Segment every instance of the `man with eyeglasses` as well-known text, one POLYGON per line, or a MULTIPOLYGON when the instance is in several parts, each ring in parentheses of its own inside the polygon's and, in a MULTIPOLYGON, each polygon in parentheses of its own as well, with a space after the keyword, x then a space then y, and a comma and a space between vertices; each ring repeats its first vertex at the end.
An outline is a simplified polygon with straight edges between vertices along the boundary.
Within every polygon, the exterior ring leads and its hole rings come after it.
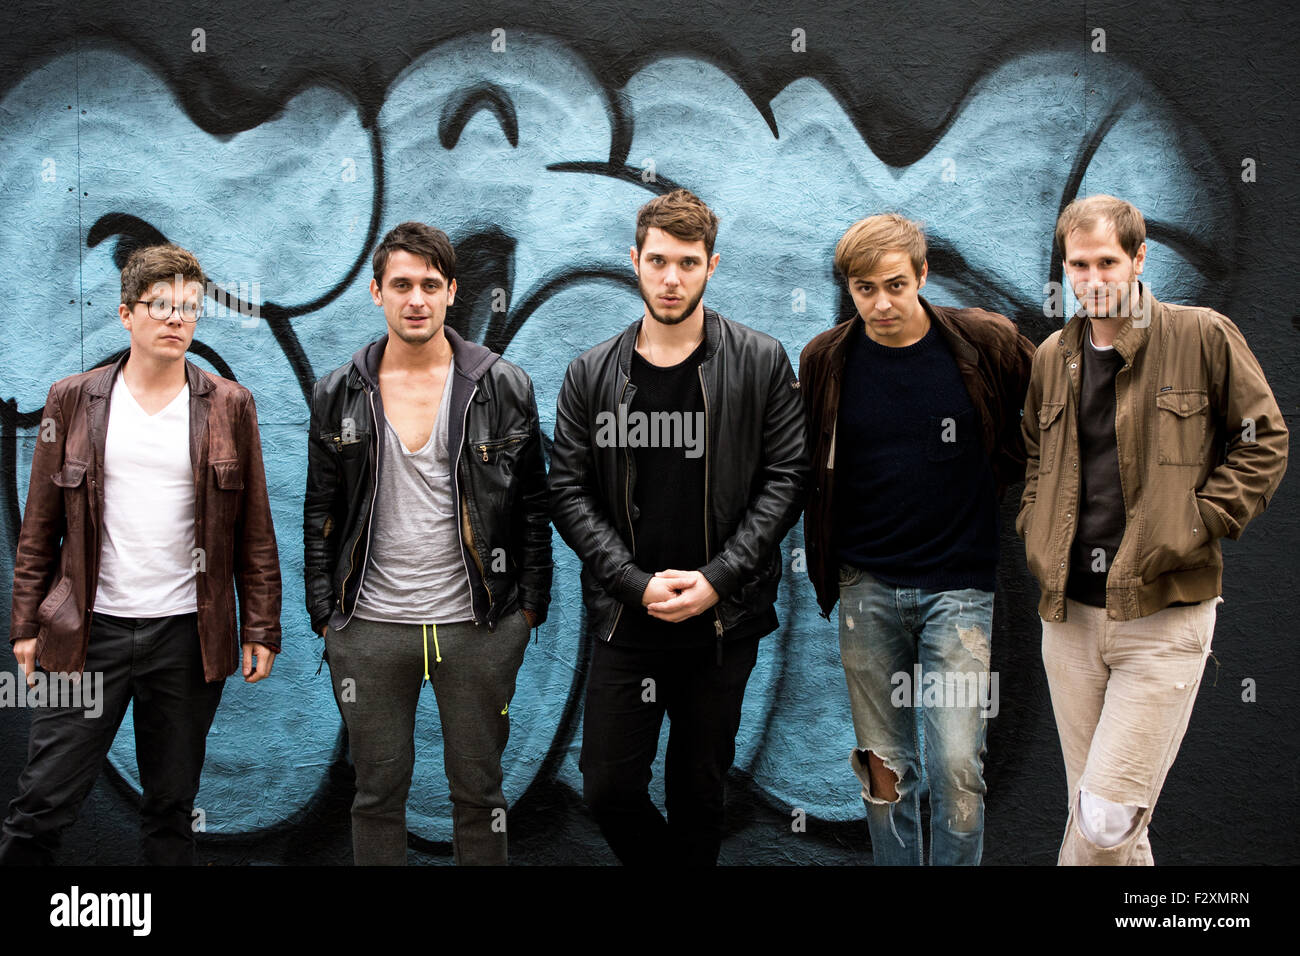
POLYGON ((10 641, 26 679, 32 710, 28 757, 0 837, 0 863, 49 863, 91 788, 130 702, 143 797, 140 807, 144 858, 149 864, 193 864, 195 846, 191 818, 210 728, 226 678, 239 664, 249 684, 267 677, 280 646, 281 581, 253 398, 247 388, 199 369, 184 359, 202 311, 205 278, 195 256, 175 245, 135 250, 122 270, 120 320, 130 334, 130 349, 114 363, 60 380, 51 387, 41 419, 14 568, 10 641))

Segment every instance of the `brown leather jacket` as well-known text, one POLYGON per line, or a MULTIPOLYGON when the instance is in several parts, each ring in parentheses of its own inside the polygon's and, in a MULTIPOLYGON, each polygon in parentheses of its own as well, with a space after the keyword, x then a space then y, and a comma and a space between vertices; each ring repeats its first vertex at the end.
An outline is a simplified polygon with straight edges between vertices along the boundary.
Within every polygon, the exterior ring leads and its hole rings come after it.
MULTIPOLYGON (((37 663, 48 672, 80 672, 84 669, 100 560, 104 506, 103 465, 111 392, 126 355, 113 364, 64 378, 51 386, 38 432, 25 511, 14 564, 10 642, 36 637, 37 663)), ((190 457, 195 473, 195 531, 197 574, 198 629, 207 681, 221 681, 238 667, 234 585, 238 585, 241 639, 280 651, 281 581, 253 397, 243 386, 203 371, 187 361, 185 365, 190 391, 190 457)))
MULTIPOLYGON (((1200 602, 1220 594, 1222 573, 1220 537, 1238 538, 1247 523, 1264 509, 1286 470, 1288 430, 1261 368, 1234 323, 1213 310, 1160 303, 1142 283, 1139 322, 1126 322, 1113 344, 1126 363, 1116 376, 1116 429, 1121 483, 1127 510, 1125 532, 1107 575, 1107 617, 1125 621, 1152 614, 1175 602, 1200 602)), ((1028 458, 1025 486, 1016 531, 1025 539, 1027 563, 1042 589, 1038 613, 1048 621, 1066 620, 1065 588, 1076 525, 1080 467, 1077 420, 1081 373, 1078 360, 1085 322, 1078 316, 1046 339, 1036 354, 1022 421, 1028 458)))
MULTIPOLYGON (((961 309, 933 306, 920 296, 921 304, 951 350, 981 423, 982 444, 992 466, 999 498, 1007 486, 1023 480, 1025 460, 1020 417, 1035 347, 1006 317, 980 309, 961 309)), ((812 454, 814 485, 805 511, 804 528, 807 567, 823 616, 828 616, 838 599, 838 570, 832 548, 835 432, 840 400, 841 382, 849 333, 860 319, 856 316, 813 338, 801 353, 799 375, 812 454)))

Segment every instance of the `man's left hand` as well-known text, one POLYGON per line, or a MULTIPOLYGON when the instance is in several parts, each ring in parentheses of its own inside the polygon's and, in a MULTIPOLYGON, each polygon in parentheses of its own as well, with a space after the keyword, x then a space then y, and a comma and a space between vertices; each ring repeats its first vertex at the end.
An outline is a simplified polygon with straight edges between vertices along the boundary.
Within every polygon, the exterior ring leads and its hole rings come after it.
POLYGON ((718 603, 719 595, 699 570, 687 571, 668 569, 656 573, 655 577, 662 579, 676 594, 669 600, 647 605, 647 612, 654 618, 674 623, 682 621, 708 610, 718 603))
POLYGON ((254 642, 250 642, 243 645, 243 673, 245 681, 249 683, 255 683, 269 676, 277 653, 272 651, 264 645, 254 642))

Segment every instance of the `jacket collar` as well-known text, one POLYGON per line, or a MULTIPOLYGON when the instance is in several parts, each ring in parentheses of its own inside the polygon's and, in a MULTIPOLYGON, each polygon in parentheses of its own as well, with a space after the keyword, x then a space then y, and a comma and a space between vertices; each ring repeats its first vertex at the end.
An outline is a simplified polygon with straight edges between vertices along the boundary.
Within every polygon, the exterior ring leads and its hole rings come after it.
MULTIPOLYGON (((1147 284, 1139 282, 1139 304, 1135 314, 1126 319, 1115 338, 1113 346, 1129 365, 1145 345, 1149 337, 1151 328, 1161 308, 1161 303, 1153 297, 1147 284)), ((1085 313, 1081 309, 1068 322, 1058 340, 1058 348, 1070 355, 1082 350, 1085 330, 1088 326, 1085 313)))
MULTIPOLYGON (((91 378, 85 392, 91 396, 104 397, 109 395, 130 354, 128 349, 119 355, 111 365, 103 365, 98 375, 91 378)), ((205 374, 195 365, 187 359, 184 364, 191 396, 202 395, 212 391, 214 386, 205 374)))
MULTIPOLYGON (((482 345, 463 339, 450 325, 444 325, 444 333, 452 349, 455 373, 476 383, 483 375, 501 356, 482 345)), ((352 360, 354 372, 372 388, 377 388, 379 364, 389 339, 389 332, 377 339, 363 346, 354 353, 352 360)))
POLYGON ((958 359, 974 365, 979 364, 979 352, 959 331, 945 309, 936 309, 923 297, 918 296, 919 302, 948 345, 954 356, 958 359))
MULTIPOLYGON (((103 474, 109 409, 113 387, 130 354, 129 348, 111 364, 103 366, 101 371, 90 379, 85 391, 90 395, 88 426, 96 473, 103 474)), ((207 396, 216 388, 209 377, 190 361, 185 360, 186 376, 191 398, 189 410, 189 446, 191 466, 196 475, 204 464, 207 438, 209 400, 207 396)), ((102 513, 102 485, 100 495, 92 500, 92 521, 97 521, 96 515, 102 513)))
MULTIPOLYGON (((624 376, 630 378, 631 370, 631 358, 644 321, 644 316, 626 328, 620 339, 618 349, 618 362, 624 376)), ((702 361, 706 362, 713 358, 720 345, 721 333, 721 317, 717 312, 705 306, 703 326, 705 347, 705 353, 702 361)))

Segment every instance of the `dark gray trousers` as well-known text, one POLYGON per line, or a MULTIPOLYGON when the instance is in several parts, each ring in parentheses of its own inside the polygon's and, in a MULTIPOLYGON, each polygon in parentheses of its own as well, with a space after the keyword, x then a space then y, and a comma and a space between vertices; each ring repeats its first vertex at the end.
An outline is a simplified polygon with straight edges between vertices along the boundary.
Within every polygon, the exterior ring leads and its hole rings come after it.
POLYGON ((98 774, 132 699, 137 762, 143 793, 140 808, 144 859, 150 865, 193 865, 195 846, 191 815, 205 757, 206 740, 225 682, 206 683, 204 675, 195 613, 158 618, 120 618, 97 612, 93 617, 83 682, 102 674, 102 711, 91 717, 84 706, 53 706, 56 702, 32 709, 28 757, 0 836, 0 863, 52 864, 63 830, 73 823, 98 774))
MULTIPOLYGON (((325 642, 335 696, 346 725, 358 789, 352 808, 354 860, 357 865, 405 865, 407 842, 406 805, 413 774, 415 716, 424 673, 424 634, 420 624, 381 623, 353 617, 343 630, 327 629, 325 642)), ((469 622, 438 625, 436 648, 431 626, 428 637, 428 667, 443 733, 445 769, 453 805, 453 851, 456 864, 503 865, 507 862, 506 813, 501 762, 509 732, 508 707, 529 636, 528 624, 520 611, 504 616, 494 632, 469 622)))

